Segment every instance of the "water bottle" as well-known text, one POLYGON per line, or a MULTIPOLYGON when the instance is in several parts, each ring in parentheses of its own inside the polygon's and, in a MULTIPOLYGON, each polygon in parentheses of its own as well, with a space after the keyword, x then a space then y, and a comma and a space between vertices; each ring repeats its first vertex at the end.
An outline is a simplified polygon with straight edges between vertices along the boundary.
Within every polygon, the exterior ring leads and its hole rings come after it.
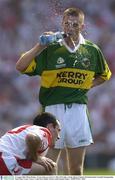
POLYGON ((63 39, 63 33, 59 32, 56 32, 52 34, 47 35, 49 34, 42 34, 39 38, 39 43, 42 45, 46 45, 56 42, 58 42, 63 39))

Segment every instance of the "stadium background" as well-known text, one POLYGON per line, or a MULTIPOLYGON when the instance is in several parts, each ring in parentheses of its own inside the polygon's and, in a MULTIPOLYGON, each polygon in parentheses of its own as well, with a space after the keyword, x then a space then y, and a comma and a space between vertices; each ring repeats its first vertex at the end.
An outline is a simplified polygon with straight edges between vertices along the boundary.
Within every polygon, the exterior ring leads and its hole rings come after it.
MULTIPOLYGON (((87 155, 85 165, 86 169, 90 169, 89 173, 93 173, 92 169, 110 169, 110 174, 115 171, 115 94, 115 44, 115 1, 113 0, 39 0, 0 0, 0 137, 8 130, 24 123, 30 123, 32 118, 38 111, 39 103, 37 99, 40 80, 36 77, 29 77, 25 75, 20 75, 15 68, 15 64, 21 53, 30 49, 37 41, 39 35, 45 31, 56 31, 61 30, 60 26, 62 13, 65 8, 70 7, 80 7, 86 13, 85 29, 83 33, 85 37, 91 40, 100 46, 106 58, 110 68, 113 74, 111 80, 103 85, 95 88, 90 91, 88 95, 89 97, 89 107, 92 121, 93 137, 94 135, 95 144, 89 147, 87 151, 87 155)), ((107 170, 99 172, 103 174, 108 172, 107 170)), ((94 175, 99 173, 95 170, 94 170, 94 175)))

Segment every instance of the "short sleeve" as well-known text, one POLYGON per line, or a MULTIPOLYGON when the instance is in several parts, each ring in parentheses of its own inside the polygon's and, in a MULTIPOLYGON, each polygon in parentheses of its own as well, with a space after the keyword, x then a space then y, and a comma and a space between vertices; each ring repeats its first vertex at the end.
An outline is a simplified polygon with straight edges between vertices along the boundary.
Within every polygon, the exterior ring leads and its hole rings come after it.
POLYGON ((105 80, 109 80, 111 76, 111 72, 105 59, 104 56, 99 48, 97 50, 97 62, 96 75, 100 75, 101 78, 105 80))
POLYGON ((41 53, 36 56, 32 61, 25 71, 21 72, 24 74, 26 74, 30 76, 39 75, 41 75, 43 71, 46 67, 47 61, 47 49, 44 49, 41 53))

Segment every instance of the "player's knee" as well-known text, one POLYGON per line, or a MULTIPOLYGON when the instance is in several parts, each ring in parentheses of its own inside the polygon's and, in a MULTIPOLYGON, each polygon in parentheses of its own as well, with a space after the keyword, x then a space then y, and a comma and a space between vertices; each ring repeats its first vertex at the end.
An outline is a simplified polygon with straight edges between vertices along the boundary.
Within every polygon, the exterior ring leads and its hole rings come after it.
POLYGON ((29 173, 27 174, 30 175, 56 175, 57 165, 55 162, 53 162, 54 166, 52 167, 50 171, 46 170, 47 169, 43 166, 39 164, 33 162, 32 165, 32 166, 29 173))
POLYGON ((73 175, 82 175, 83 174, 83 170, 82 166, 74 166, 70 168, 70 174, 73 175))
POLYGON ((57 169, 56 165, 53 169, 52 167, 52 170, 48 172, 47 171, 47 175, 56 175, 57 173, 57 169))
POLYGON ((52 169, 51 171, 47 171, 46 174, 47 175, 56 175, 57 173, 57 166, 55 162, 55 165, 52 169))

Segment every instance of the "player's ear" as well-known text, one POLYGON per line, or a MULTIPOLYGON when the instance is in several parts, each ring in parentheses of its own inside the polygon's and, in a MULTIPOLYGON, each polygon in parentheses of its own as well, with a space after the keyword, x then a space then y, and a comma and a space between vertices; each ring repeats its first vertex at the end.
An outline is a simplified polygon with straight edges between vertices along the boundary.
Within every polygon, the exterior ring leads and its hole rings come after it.
POLYGON ((82 24, 80 28, 80 31, 83 31, 85 27, 85 24, 82 24))
POLYGON ((51 123, 50 123, 45 127, 48 128, 50 131, 53 127, 53 124, 51 123))

